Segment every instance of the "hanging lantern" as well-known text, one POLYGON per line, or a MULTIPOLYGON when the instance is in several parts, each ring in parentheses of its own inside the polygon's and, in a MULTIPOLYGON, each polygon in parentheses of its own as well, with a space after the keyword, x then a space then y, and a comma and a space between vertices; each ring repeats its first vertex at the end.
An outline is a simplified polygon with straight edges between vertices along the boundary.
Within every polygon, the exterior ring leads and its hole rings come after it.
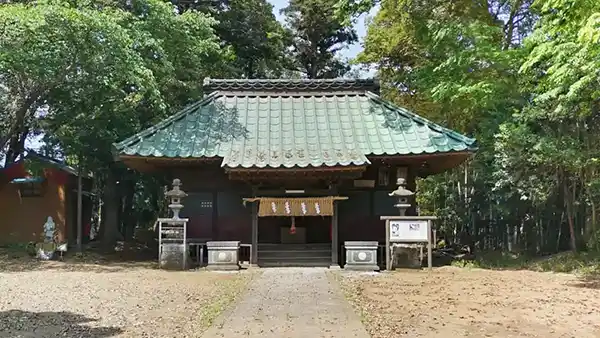
POLYGON ((296 234, 295 217, 292 216, 291 219, 291 226, 289 232, 292 235, 296 234))

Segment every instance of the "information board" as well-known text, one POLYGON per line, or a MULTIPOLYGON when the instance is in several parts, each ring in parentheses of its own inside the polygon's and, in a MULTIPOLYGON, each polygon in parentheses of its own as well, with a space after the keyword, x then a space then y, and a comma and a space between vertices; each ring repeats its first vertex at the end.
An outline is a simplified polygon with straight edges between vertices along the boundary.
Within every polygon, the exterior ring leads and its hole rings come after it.
POLYGON ((389 232, 389 238, 390 242, 429 242, 429 221, 425 220, 389 220, 388 226, 390 227, 389 232))

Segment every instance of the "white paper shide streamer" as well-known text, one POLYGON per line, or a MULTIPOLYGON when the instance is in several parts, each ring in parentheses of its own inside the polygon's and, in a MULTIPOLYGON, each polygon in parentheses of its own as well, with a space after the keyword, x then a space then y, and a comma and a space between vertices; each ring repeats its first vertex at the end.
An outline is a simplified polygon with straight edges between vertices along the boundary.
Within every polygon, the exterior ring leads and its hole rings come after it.
POLYGON ((320 211, 320 206, 318 202, 316 202, 315 205, 315 210, 317 214, 320 214, 321 210, 320 211))
POLYGON ((291 209, 290 206, 289 201, 286 201, 285 204, 285 209, 287 214, 290 214, 291 213, 291 209))
POLYGON ((306 204, 307 203, 303 202, 302 201, 301 206, 303 214, 306 214, 307 213, 307 209, 306 204))
POLYGON ((275 213, 277 212, 277 207, 275 202, 271 202, 271 208, 274 214, 275 213))

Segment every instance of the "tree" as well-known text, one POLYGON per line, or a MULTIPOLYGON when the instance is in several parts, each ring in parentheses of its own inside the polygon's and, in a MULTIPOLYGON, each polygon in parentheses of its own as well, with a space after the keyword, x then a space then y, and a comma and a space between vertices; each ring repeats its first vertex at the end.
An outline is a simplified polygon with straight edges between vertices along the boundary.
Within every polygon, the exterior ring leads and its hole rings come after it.
POLYGON ((10 112, 16 119, 2 135, 4 143, 32 118, 39 107, 47 106, 47 112, 40 122, 46 133, 46 140, 59 146, 65 154, 75 155, 80 165, 95 172, 97 180, 102 183, 106 212, 104 234, 109 245, 118 235, 118 220, 117 211, 120 192, 116 183, 128 173, 126 169, 113 162, 111 144, 143 128, 151 125, 182 106, 201 97, 202 78, 206 76, 219 76, 223 66, 221 48, 212 27, 216 23, 204 14, 193 11, 177 14, 170 4, 157 0, 136 0, 128 3, 125 9, 119 1, 106 1, 101 6, 92 1, 39 1, 35 5, 13 4, 0 7, 0 25, 3 34, 0 38, 0 67, 1 81, 7 88, 5 98, 13 104, 10 112))
MULTIPOLYGON (((364 51, 358 57, 359 62, 377 66, 382 85, 382 95, 395 102, 448 127, 474 136, 479 140, 480 148, 477 157, 453 171, 419 181, 419 206, 423 213, 437 213, 441 220, 439 229, 448 236, 449 242, 464 241, 484 247, 506 246, 505 235, 507 231, 504 227, 485 220, 492 218, 513 217, 515 222, 521 222, 527 209, 502 210, 504 201, 514 203, 513 199, 507 200, 508 192, 494 190, 497 179, 494 175, 497 165, 494 146, 499 125, 527 103, 527 95, 521 86, 518 72, 524 52, 519 43, 531 30, 535 16, 528 9, 531 1, 421 1, 381 1, 379 11, 368 27, 364 51), (481 237, 494 235, 493 242, 481 237)), ((367 11, 376 1, 339 1, 338 13, 346 11, 351 15, 367 11)))
POLYGON ((341 76, 350 70, 350 66, 337 55, 339 51, 358 40, 357 34, 351 26, 343 24, 335 15, 335 10, 330 1, 324 0, 291 0, 288 6, 282 10, 293 39, 291 52, 293 56, 296 70, 302 73, 309 78, 333 78, 341 76))
POLYGON ((265 0, 240 0, 233 1, 216 15, 219 22, 217 32, 224 45, 230 47, 233 52, 233 59, 230 65, 235 77, 256 78, 272 78, 280 77, 286 68, 290 67, 288 58, 286 56, 286 50, 290 42, 290 37, 288 33, 276 19, 273 13, 273 6, 265 0))
POLYGON ((528 52, 520 69, 520 74, 527 79, 526 85, 531 98, 522 113, 514 116, 503 125, 497 146, 503 166, 501 171, 504 184, 514 186, 520 190, 523 199, 531 199, 540 203, 555 203, 564 211, 561 217, 566 218, 570 248, 576 252, 580 239, 598 249, 597 204, 600 196, 599 159, 600 138, 595 131, 600 127, 600 93, 597 83, 600 78, 597 72, 600 66, 600 5, 595 1, 558 1, 537 1, 534 5, 540 17, 539 24, 525 43, 528 52), (515 148, 527 149, 527 154, 520 158, 515 156, 515 148), (512 177, 514 172, 521 173, 517 178, 512 177), (526 177, 535 178, 534 182, 526 177))
POLYGON ((274 78, 281 77, 290 66, 290 61, 287 55, 287 50, 291 42, 291 38, 287 32, 273 14, 273 6, 266 0, 225 0, 203 1, 172 0, 180 12, 184 12, 190 9, 197 10, 216 19, 219 23, 214 27, 223 47, 229 49, 227 68, 231 77, 240 78, 274 78))

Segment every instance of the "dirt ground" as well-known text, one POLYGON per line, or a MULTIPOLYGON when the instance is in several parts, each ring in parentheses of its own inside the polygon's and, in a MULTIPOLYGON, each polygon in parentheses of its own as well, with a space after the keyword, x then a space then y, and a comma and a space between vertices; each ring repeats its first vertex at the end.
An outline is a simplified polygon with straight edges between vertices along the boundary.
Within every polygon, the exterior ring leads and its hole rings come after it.
POLYGON ((369 333, 374 337, 541 337, 547 338, 562 337, 600 337, 600 289, 597 282, 583 281, 572 275, 521 271, 498 271, 445 267, 435 269, 431 272, 410 270, 373 275, 344 272, 335 275, 349 300, 361 315, 369 333))
POLYGON ((223 273, 202 271, 170 272, 156 269, 147 264, 136 265, 132 264, 101 265, 49 262, 41 264, 32 262, 32 268, 16 268, 16 264, 0 266, 0 337, 71 337, 75 338, 130 337, 199 337, 212 321, 241 293, 255 272, 223 273))

